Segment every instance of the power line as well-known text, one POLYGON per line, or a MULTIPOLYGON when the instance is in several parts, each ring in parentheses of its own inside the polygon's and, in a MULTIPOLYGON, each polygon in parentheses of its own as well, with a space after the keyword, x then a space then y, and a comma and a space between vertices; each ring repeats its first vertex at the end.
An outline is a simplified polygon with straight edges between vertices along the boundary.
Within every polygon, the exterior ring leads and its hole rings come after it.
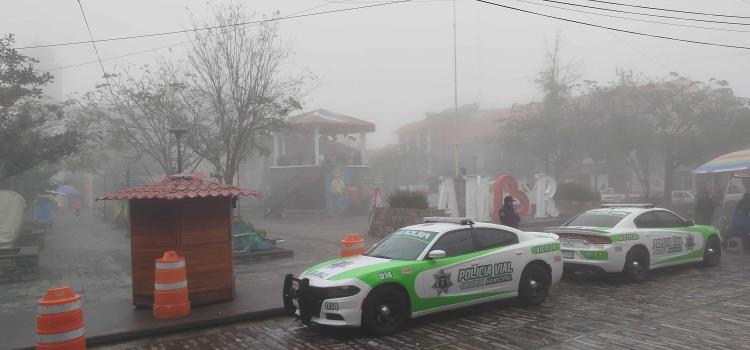
MULTIPOLYGON (((195 41, 196 40, 189 40, 153 48, 145 50, 133 52, 121 55, 110 57, 103 58, 101 61, 107 61, 114 60, 122 58, 157 51, 163 49, 181 45, 195 41)), ((71 68, 93 64, 100 61, 94 60, 95 61, 90 61, 69 65, 56 67, 40 71, 43 72, 48 72, 61 70, 71 68)))
POLYGON ((649 20, 637 18, 620 16, 582 10, 558 6, 523 0, 513 0, 515 1, 541 6, 569 11, 586 14, 601 16, 620 19, 648 23, 659 24, 679 27, 700 29, 720 31, 750 33, 750 30, 746 30, 722 28, 698 26, 683 24, 649 20))
MULTIPOLYGON (((121 55, 101 59, 101 61, 107 61, 114 60, 122 58, 157 51, 163 49, 181 45, 193 42, 198 39, 193 39, 166 45, 144 50, 133 52, 128 53, 121 55)), ((82 66, 96 63, 99 61, 96 60, 69 65, 55 67, 48 69, 40 71, 42 72, 48 72, 60 70, 82 66)), ((329 4, 325 2, 312 7, 301 10, 293 13, 292 15, 296 15, 302 13, 318 8, 323 7, 329 4)))
POLYGON ((614 9, 603 7, 592 6, 573 3, 561 1, 551 0, 540 0, 542 1, 555 3, 578 7, 582 7, 587 8, 620 13, 632 14, 644 16, 664 18, 682 20, 687 21, 691 21, 711 23, 725 24, 736 25, 741 25, 745 26, 750 25, 750 23, 734 22, 721 21, 704 19, 692 18, 680 17, 676 16, 660 15, 648 13, 622 10, 614 9))
MULTIPOLYGON (((644 52, 631 45, 628 41, 621 37, 616 32, 612 31, 605 31, 610 35, 635 52, 642 56, 657 66, 662 69, 668 74, 674 71, 670 69, 663 64, 644 52)), ((598 24, 595 19, 590 16, 586 15, 584 16, 588 17, 594 24, 598 24)), ((551 4, 546 6, 552 6, 551 4)))
POLYGON ((742 16, 722 14, 711 13, 697 12, 681 10, 663 8, 644 6, 614 2, 609 1, 597 0, 583 0, 586 1, 620 6, 646 9, 662 11, 681 13, 698 15, 719 17, 734 18, 750 19, 750 16, 742 16))
POLYGON ((78 4, 80 9, 87 29, 90 39, 90 41, 93 47, 98 61, 101 69, 104 76, 107 77, 107 74, 105 70, 99 53, 89 24, 86 17, 84 10, 80 1, 81 0, 78 0, 78 4))
POLYGON ((107 42, 124 40, 145 38, 162 36, 202 31, 232 27, 244 26, 254 24, 258 24, 276 21, 283 20, 307 17, 344 12, 348 12, 362 9, 378 7, 409 2, 413 0, 398 0, 382 3, 372 4, 333 10, 323 11, 306 14, 291 15, 255 21, 250 21, 233 24, 212 26, 197 28, 154 33, 126 36, 102 39, 90 41, 75 41, 50 44, 35 45, 15 48, 18 50, 38 48, 66 46, 74 45, 87 44, 91 42, 107 42))
POLYGON ((711 46, 731 48, 750 50, 750 47, 744 46, 699 41, 652 34, 605 26, 564 18, 527 10, 483 0, 475 0, 475 1, 490 5, 496 6, 512 10, 563 21, 579 24, 592 27, 637 35, 662 39, 697 44, 711 46))

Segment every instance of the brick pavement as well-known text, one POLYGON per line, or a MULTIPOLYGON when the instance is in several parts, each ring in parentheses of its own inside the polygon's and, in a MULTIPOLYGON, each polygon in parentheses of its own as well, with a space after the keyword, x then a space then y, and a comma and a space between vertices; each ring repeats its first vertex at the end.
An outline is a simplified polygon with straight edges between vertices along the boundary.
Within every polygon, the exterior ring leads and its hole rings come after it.
POLYGON ((750 272, 747 268, 750 256, 725 255, 722 266, 710 269, 694 265, 656 270, 649 280, 640 284, 627 284, 615 276, 593 277, 576 277, 564 280, 547 303, 537 307, 521 307, 514 301, 503 301, 437 314, 414 320, 404 331, 390 337, 372 338, 358 330, 350 329, 309 328, 290 318, 273 318, 107 346, 117 350, 144 349, 381 349, 708 349, 750 349, 750 272))

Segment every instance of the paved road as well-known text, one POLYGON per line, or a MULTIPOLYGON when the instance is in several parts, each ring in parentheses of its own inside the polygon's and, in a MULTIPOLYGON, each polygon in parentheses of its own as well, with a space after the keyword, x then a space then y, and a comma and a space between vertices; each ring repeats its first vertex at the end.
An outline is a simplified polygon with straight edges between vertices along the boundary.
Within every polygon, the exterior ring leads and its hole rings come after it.
POLYGON ((113 345, 111 349, 235 349, 240 348, 263 349, 570 349, 750 349, 750 271, 746 267, 750 262, 750 256, 725 255, 722 265, 716 268, 705 268, 695 265, 671 268, 655 272, 648 281, 640 284, 627 284, 615 276, 595 277, 576 277, 564 280, 546 303, 538 307, 522 307, 514 301, 502 301, 434 315, 412 321, 408 328, 392 337, 372 338, 357 330, 346 330, 304 327, 293 319, 275 318, 113 345))

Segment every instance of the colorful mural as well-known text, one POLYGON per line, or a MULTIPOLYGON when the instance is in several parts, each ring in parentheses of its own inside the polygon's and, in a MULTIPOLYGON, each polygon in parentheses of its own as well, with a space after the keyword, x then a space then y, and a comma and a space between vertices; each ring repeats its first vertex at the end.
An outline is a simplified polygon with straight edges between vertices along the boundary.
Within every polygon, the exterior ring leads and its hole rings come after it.
POLYGON ((336 216, 341 215, 346 213, 349 206, 350 199, 347 190, 347 185, 350 181, 349 176, 349 172, 347 168, 340 165, 334 165, 326 170, 325 184, 326 206, 329 215, 336 216))

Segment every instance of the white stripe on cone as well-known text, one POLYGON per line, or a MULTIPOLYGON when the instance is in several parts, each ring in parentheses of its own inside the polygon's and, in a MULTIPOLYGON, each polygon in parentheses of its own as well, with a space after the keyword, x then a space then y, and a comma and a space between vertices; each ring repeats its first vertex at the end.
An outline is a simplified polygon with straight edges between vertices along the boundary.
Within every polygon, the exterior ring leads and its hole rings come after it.
POLYGON ((56 343, 62 342, 75 339, 80 337, 85 334, 84 327, 83 327, 70 331, 62 333, 41 335, 43 334, 37 334, 37 343, 51 344, 56 343))
POLYGON ((187 281, 180 281, 182 282, 168 283, 155 283, 155 289, 161 291, 178 289, 187 287, 187 281))
POLYGON ((173 262, 169 263, 165 263, 157 262, 156 265, 156 269, 174 269, 181 268, 185 267, 185 261, 183 260, 181 261, 173 262))
POLYGON ((55 314, 73 311, 81 308, 81 304, 80 300, 70 303, 55 305, 47 306, 37 305, 37 313, 46 315, 51 314, 55 314))

